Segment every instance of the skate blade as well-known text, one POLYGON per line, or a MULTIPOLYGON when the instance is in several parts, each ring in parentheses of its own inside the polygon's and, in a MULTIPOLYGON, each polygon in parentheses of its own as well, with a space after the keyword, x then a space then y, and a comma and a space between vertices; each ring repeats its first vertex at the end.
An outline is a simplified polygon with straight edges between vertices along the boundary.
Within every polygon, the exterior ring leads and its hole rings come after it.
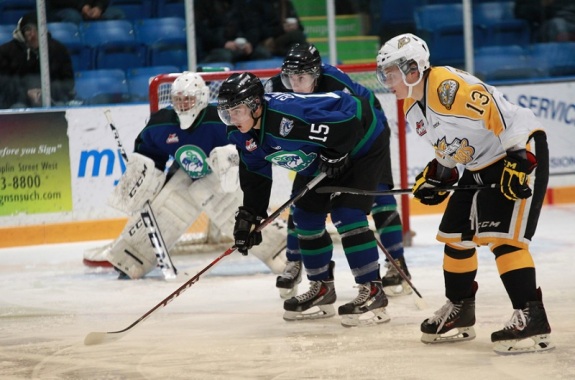
POLYGON ((549 351, 555 348, 555 346, 550 340, 548 334, 544 334, 518 340, 507 340, 495 342, 493 349, 497 354, 504 355, 512 355, 524 353, 549 351))
POLYGON ((293 288, 278 288, 281 300, 282 299, 289 299, 297 295, 298 285, 297 287, 297 283, 293 288))
POLYGON ((335 316, 335 310, 332 304, 328 305, 323 305, 315 306, 307 310, 301 312, 295 311, 285 311, 283 319, 287 321, 295 321, 308 320, 329 318, 335 316))
POLYGON ((469 327, 455 328, 443 334, 433 334, 423 333, 421 339, 422 342, 427 344, 444 343, 472 340, 476 337, 473 325, 469 327))
POLYGON ((395 297, 412 294, 413 292, 412 288, 405 282, 402 282, 402 284, 393 286, 388 286, 383 288, 385 294, 389 297, 395 297))
POLYGON ((362 314, 349 314, 341 315, 341 322, 342 326, 347 327, 360 327, 371 326, 380 324, 385 323, 390 321, 390 316, 386 314, 385 308, 381 308, 369 311, 362 314))

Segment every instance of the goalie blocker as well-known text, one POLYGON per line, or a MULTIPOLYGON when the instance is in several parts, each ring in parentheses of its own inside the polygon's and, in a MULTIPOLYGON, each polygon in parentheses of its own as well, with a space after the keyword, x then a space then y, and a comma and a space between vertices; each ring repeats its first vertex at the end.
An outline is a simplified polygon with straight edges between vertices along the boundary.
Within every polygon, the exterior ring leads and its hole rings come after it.
MULTIPOLYGON (((239 185, 237 171, 237 152, 232 145, 214 149, 208 160, 213 172, 200 179, 193 180, 180 168, 166 183, 159 193, 151 202, 151 206, 154 211, 158 226, 162 233, 168 252, 202 212, 206 213, 213 225, 225 235, 231 236, 235 220, 235 211, 242 203, 242 194, 238 189, 239 185)), ((109 261, 112 265, 132 279, 138 279, 155 269, 157 265, 155 250, 140 215, 136 214, 130 218, 120 237, 109 246, 101 247, 98 252, 93 250, 85 252, 85 257, 95 262, 99 258, 109 261)), ((286 264, 285 249, 285 224, 276 221, 262 231, 263 243, 249 251, 269 267, 274 274, 282 273, 286 264)), ((127 170, 120 182, 137 183, 133 178, 126 178, 129 173, 127 170)), ((121 200, 111 199, 111 204, 121 204, 121 200)), ((140 177, 140 169, 130 172, 140 177)), ((115 192, 113 198, 119 193, 115 192)))

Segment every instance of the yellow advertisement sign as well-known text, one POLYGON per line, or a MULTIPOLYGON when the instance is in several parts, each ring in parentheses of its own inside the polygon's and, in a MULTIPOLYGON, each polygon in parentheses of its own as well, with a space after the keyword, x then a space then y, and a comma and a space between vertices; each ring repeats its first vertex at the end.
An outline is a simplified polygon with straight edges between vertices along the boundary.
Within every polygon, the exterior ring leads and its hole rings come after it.
POLYGON ((69 147, 67 132, 67 123, 64 112, 36 113, 12 115, 0 115, 0 216, 5 216, 23 213, 32 214, 72 211, 72 192, 70 168, 69 147))

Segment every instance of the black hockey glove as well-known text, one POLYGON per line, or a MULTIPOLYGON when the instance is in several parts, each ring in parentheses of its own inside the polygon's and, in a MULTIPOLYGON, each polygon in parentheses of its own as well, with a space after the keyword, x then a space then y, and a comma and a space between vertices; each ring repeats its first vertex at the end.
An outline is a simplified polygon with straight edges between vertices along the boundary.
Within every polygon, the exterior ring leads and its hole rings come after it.
POLYGON ((347 152, 345 155, 337 157, 332 157, 328 154, 324 152, 320 152, 319 157, 318 170, 326 174, 328 178, 336 178, 342 175, 351 165, 351 161, 347 152))
POLYGON ((532 191, 528 184, 528 175, 534 170, 537 165, 536 157, 530 152, 523 150, 519 151, 509 152, 507 157, 503 159, 503 169, 500 182, 501 188, 500 186, 501 191, 506 198, 513 201, 520 199, 524 199, 528 198, 532 195, 532 191))
POLYGON ((258 226, 263 218, 258 216, 257 216, 248 209, 244 207, 239 207, 235 217, 234 235, 235 245, 242 255, 247 255, 249 249, 255 245, 259 245, 262 241, 262 237, 261 232, 253 232, 254 228, 258 226))
POLYGON ((450 186, 456 183, 459 178, 459 174, 457 168, 448 168, 438 163, 439 162, 435 159, 428 163, 423 172, 416 177, 416 181, 412 189, 412 192, 415 198, 419 200, 422 204, 429 205, 437 205, 444 201, 449 195, 447 191, 440 191, 439 188, 450 186))

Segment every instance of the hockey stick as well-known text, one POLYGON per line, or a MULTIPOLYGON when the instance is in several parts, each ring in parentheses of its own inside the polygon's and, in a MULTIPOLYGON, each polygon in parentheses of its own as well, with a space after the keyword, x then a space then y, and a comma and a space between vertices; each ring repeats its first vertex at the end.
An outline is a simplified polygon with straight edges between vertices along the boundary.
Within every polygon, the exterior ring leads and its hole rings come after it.
POLYGON ((412 283, 409 278, 402 269, 396 262, 391 255, 383 245, 377 238, 376 240, 377 244, 382 251, 385 255, 389 263, 394 266, 394 267, 402 278, 402 279, 406 281, 416 294, 419 297, 415 301, 417 307, 421 310, 425 309, 427 306, 422 296, 416 288, 412 283))
MULTIPOLYGON (((235 245, 229 248, 204 268, 169 295, 148 311, 137 320, 126 328, 122 330, 109 332, 91 332, 84 338, 84 345, 94 345, 112 342, 120 339, 132 330, 136 326, 145 320, 156 311, 162 308, 179 296, 196 282, 198 281, 201 275, 211 268, 223 258, 229 255, 237 249, 235 245)), ((311 181, 302 189, 298 193, 292 197, 267 218, 262 221, 253 231, 259 232, 269 224, 294 203, 303 197, 310 189, 314 187, 326 176, 325 173, 321 173, 311 181)))
MULTIPOLYGON (((148 199, 144 205, 143 209, 139 212, 144 225, 148 230, 148 236, 153 249, 154 249, 158 265, 162 271, 163 275, 166 280, 175 279, 177 275, 177 270, 173 264, 168 252, 151 206, 148 199)), ((104 113, 108 121, 110 128, 112 131, 121 155, 127 163, 128 161, 128 157, 123 145, 117 129, 112 119, 110 110, 106 110, 104 113)))
MULTIPOLYGON (((335 186, 324 186, 316 189, 316 193, 344 193, 360 195, 373 196, 385 195, 404 194, 412 193, 412 188, 380 191, 372 191, 360 189, 335 186)), ((489 184, 487 185, 475 185, 453 186, 432 188, 433 191, 446 191, 469 190, 480 190, 500 187, 498 184, 489 184)))

